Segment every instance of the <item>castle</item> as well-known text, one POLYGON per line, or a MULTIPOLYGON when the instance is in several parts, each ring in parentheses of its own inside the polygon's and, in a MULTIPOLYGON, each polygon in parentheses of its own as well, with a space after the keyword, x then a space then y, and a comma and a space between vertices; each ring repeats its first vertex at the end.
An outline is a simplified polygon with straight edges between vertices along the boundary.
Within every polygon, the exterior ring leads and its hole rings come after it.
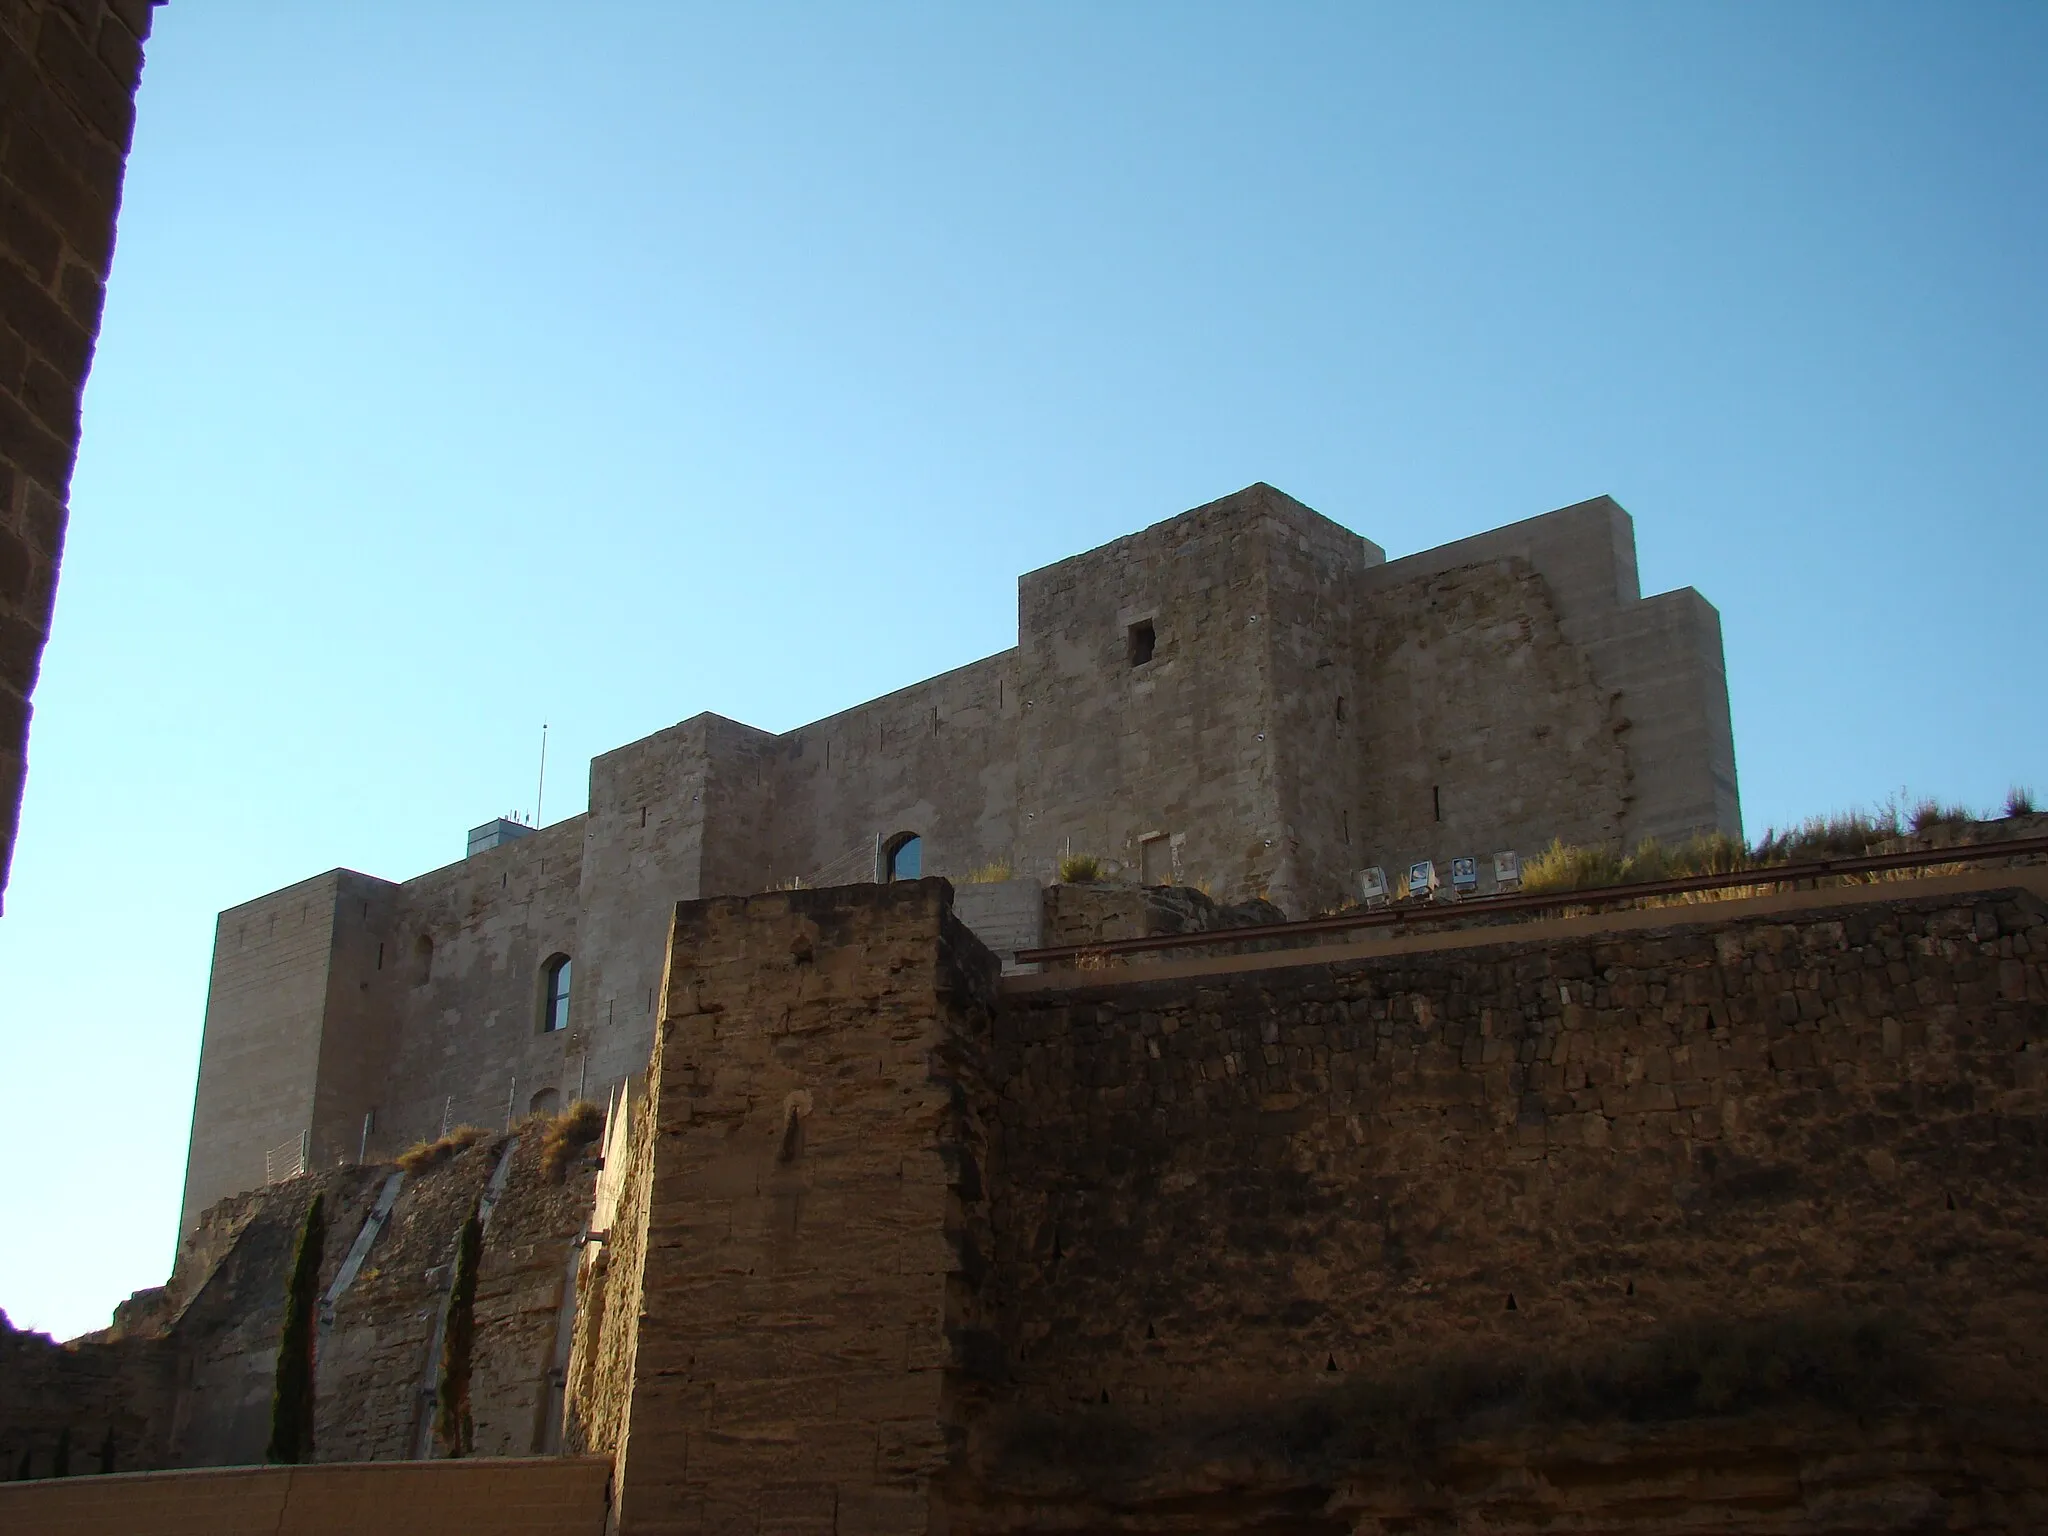
POLYGON ((1016 647, 780 736, 705 713, 593 760, 587 811, 536 831, 504 822, 477 829, 468 858, 401 883, 336 869, 223 912, 217 927, 180 1231, 218 1199, 305 1169, 376 1160, 464 1121, 492 1125, 581 1096, 599 1098, 647 1063, 669 922, 677 900, 938 874, 954 879, 961 918, 1003 957, 1039 939, 1040 891, 1066 851, 1096 854, 1114 877, 1201 887, 1228 901, 1261 896, 1296 917, 1356 899, 1358 871, 1421 859, 1741 829, 1717 612, 1692 589, 1641 597, 1629 515, 1602 497, 1397 560, 1270 486, 1257 485, 1021 578, 1016 647))

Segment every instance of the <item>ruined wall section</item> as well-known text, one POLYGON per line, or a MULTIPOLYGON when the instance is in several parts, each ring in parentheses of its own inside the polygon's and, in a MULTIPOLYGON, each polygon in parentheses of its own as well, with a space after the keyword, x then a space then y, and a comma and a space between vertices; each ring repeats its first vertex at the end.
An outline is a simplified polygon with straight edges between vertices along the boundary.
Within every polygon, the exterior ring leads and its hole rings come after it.
POLYGON ((379 969, 357 977, 398 1021, 397 1038, 380 1084, 369 1155, 386 1158, 438 1135, 443 1125, 478 1124, 495 1131, 526 1115, 539 1094, 565 1103, 576 1091, 590 1016, 579 1010, 583 978, 578 970, 586 817, 578 815, 408 882, 379 969), (544 1033, 543 996, 545 966, 558 953, 572 957, 571 1029, 544 1033))
POLYGON ((13 1328, 0 1312, 0 1467, 9 1481, 24 1475, 42 1479, 55 1474, 60 1448, 72 1475, 163 1464, 175 1399, 177 1359, 165 1341, 154 1339, 131 1339, 83 1345, 64 1345, 41 1333, 13 1328))
POLYGON ((1339 1531, 1361 1516, 1507 1531, 1569 1527, 1594 1504, 1629 1529, 2004 1529, 2040 1523, 2043 1441, 2008 1431, 2040 1422, 2048 1295, 2048 903, 2019 889, 1461 952, 1006 996, 992 1051, 995 1274, 1011 1387, 974 1430, 977 1498, 954 1530, 1138 1525, 1137 1515, 1207 1507, 1246 1524, 1287 1514, 1339 1531))
POLYGON ((80 436, 80 405, 98 334, 134 117, 133 103, 153 14, 149 0, 8 0, 0 9, 0 895, 7 883, 25 779, 32 696, 50 623, 68 515, 68 494, 80 436))
MULTIPOLYGON (((110 1429, 117 1470, 260 1464, 268 1441, 276 1359, 295 1245, 314 1194, 323 1195, 328 1221, 319 1283, 330 1288, 394 1168, 375 1164, 311 1174, 237 1194, 210 1207, 186 1239, 168 1283, 121 1306, 114 1329, 66 1345, 0 1328, 0 1451, 12 1476, 27 1451, 37 1476, 49 1476, 59 1434, 69 1428, 73 1472, 96 1471, 110 1429)), ((319 1336, 314 1457, 323 1462, 414 1457, 441 1361, 431 1346, 446 1300, 460 1231, 505 1150, 505 1137, 485 1138, 405 1177, 391 1214, 319 1336)), ((576 1146, 554 1170, 545 1163, 545 1119, 526 1122, 483 1246, 476 1304, 470 1399, 475 1455, 520 1456, 538 1453, 556 1383, 552 1371, 564 1276, 591 1207, 596 1149, 576 1146)))
POLYGON ((619 1528, 648 1532, 696 1525, 918 1532, 928 1530, 930 1483, 946 1464, 945 1411, 956 1339, 976 1325, 961 1312, 968 1282, 961 1241, 980 1193, 964 1091, 957 1088, 956 1036, 985 1034, 997 965, 951 916, 944 881, 925 881, 706 900, 677 909, 650 1100, 608 1270, 613 1284, 639 1287, 639 1306, 609 1294, 592 1397, 576 1414, 585 1436, 617 1448, 619 1528))
POLYGON ((765 866, 756 858, 754 884, 722 887, 733 893, 764 889, 794 877, 810 883, 839 884, 872 878, 874 840, 912 831, 922 838, 923 873, 960 877, 984 864, 1016 857, 1017 652, 1012 649, 784 734, 774 747, 774 834, 765 866))
POLYGON ((1415 575, 1400 583, 1379 586, 1363 606, 1358 633, 1361 727, 1353 751, 1366 772, 1355 838, 1357 865, 1380 864, 1395 879, 1416 859, 1433 858, 1446 880, 1450 858, 1513 849, 1531 857, 1557 838, 1576 844, 1605 843, 1623 837, 1633 776, 1624 746, 1627 720, 1581 649, 1565 636, 1546 581, 1525 559, 1511 559, 1415 575))

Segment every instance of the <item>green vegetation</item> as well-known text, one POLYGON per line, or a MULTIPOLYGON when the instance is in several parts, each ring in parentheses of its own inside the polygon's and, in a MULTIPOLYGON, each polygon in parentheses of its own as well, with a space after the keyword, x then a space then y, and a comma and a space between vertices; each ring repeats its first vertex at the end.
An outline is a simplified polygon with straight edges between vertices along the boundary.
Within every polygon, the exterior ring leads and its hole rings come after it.
POLYGON ((1069 852, 1062 857, 1058 866, 1058 878, 1063 883, 1091 883, 1104 879, 1107 873, 1104 861, 1095 854, 1069 852))
POLYGON ((543 1173, 550 1179, 560 1180, 575 1157, 604 1130, 604 1111, 590 1101, 578 1099, 548 1121, 541 1140, 543 1173))
POLYGON ((1523 890, 1532 894, 1672 879, 1690 875, 1735 873, 1758 862, 1753 852, 1724 832, 1698 836, 1667 848, 1654 839, 1646 839, 1626 855, 1603 846, 1579 847, 1557 841, 1523 866, 1523 890))
POLYGON ((326 1226, 324 1194, 316 1192, 306 1211, 295 1247, 275 1371, 270 1436, 265 1458, 271 1463, 296 1464, 310 1459, 314 1446, 315 1389, 314 1368, 318 1296, 326 1226))
POLYGON ((441 1362, 435 1426, 436 1442, 444 1457, 459 1458, 473 1449, 474 1436, 469 1397, 475 1321, 474 1312, 482 1239, 480 1207, 474 1205, 460 1233, 441 1362))
MULTIPOLYGON (((1895 795, 1871 812, 1858 809, 1815 816, 1783 829, 1769 828, 1749 847, 1725 834, 1703 835, 1666 848, 1650 838, 1630 852, 1600 845, 1583 847, 1557 842, 1523 864, 1523 892, 1538 894, 1653 882, 1696 875, 1727 874, 1820 860, 1856 857, 1875 852, 1894 839, 1959 827, 1979 819, 1967 806, 1926 797, 1907 806, 1895 795)), ((2017 786, 2006 796, 2005 815, 2031 814, 2032 793, 2017 786)))
POLYGON ((397 1165, 409 1173, 421 1173, 488 1139, 491 1133, 482 1127, 467 1124, 453 1128, 435 1141, 418 1143, 397 1156, 397 1165))

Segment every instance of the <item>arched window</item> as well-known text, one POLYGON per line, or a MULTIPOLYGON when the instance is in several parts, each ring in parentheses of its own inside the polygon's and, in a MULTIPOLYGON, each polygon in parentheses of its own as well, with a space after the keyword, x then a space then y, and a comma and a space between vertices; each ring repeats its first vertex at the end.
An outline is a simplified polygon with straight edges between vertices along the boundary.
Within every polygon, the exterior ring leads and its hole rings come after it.
POLYGON ((529 1103, 529 1112, 536 1114, 554 1114, 559 1110, 560 1096, 558 1090, 551 1088, 544 1088, 531 1096, 529 1103))
POLYGON ((888 843, 885 853, 885 881, 916 880, 921 875, 921 838, 915 833, 906 832, 899 834, 888 843))
POLYGON ((568 1026, 571 988, 571 957, 558 954, 547 962, 543 972, 542 1005, 542 1032, 556 1032, 568 1026))

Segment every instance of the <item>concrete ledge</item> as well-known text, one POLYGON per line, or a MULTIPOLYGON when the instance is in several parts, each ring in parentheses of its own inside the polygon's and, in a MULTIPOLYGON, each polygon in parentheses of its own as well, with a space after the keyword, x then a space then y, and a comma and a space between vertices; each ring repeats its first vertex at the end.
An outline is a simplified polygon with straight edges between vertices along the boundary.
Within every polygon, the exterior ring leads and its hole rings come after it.
POLYGON ((0 1484, 0 1530, 14 1536, 408 1536, 598 1536, 605 1528, 611 1465, 608 1458, 562 1458, 344 1463, 291 1467, 232 1467, 86 1476, 0 1484))
MULTIPOLYGON (((1978 869, 1948 876, 1778 892, 1771 895, 1599 913, 1581 916, 1294 946, 1285 950, 1002 976, 999 984, 1002 995, 1082 990, 1307 966, 1356 963, 1409 954, 1539 943, 1604 934, 1718 925, 1828 909, 1856 907, 2000 890, 2022 890, 2048 901, 2048 865, 1978 869)), ((1259 929, 1219 930, 1218 943, 1259 941, 1259 929)))

